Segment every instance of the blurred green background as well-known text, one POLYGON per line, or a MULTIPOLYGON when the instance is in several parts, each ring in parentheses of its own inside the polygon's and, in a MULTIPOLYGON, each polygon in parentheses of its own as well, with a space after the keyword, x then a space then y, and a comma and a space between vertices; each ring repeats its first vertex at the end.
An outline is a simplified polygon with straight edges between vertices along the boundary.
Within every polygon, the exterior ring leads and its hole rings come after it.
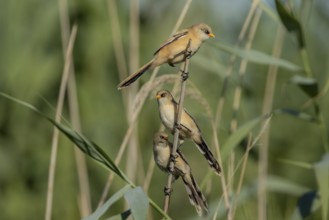
MULTIPOLYGON (((76 22, 78 29, 73 54, 82 133, 102 147, 114 159, 127 129, 127 118, 122 91, 117 91, 117 85, 120 81, 114 48, 111 6, 116 2, 125 59, 130 60, 130 19, 131 1, 118 1, 72 1, 68 0, 68 16, 71 26, 76 22)), ((64 63, 61 34, 59 1, 32 0, 28 1, 1 1, 0 9, 0 91, 30 103, 48 115, 54 118, 64 63)), ((328 0, 310 1, 289 1, 291 8, 302 25, 311 72, 322 94, 316 100, 321 113, 321 123, 310 122, 287 114, 273 115, 269 140, 269 174, 309 189, 317 189, 317 182, 313 171, 278 161, 284 159, 312 164, 320 160, 325 153, 325 145, 328 141, 329 109, 328 95, 329 53, 329 4, 328 0)), ((4 98, 0 99, 0 219, 43 219, 45 214, 48 173, 53 129, 50 124, 31 111, 4 98)), ((184 28, 199 22, 205 22, 211 26, 217 37, 206 42, 191 60, 189 79, 202 94, 214 115, 223 85, 225 73, 230 64, 229 59, 232 53, 219 49, 218 44, 234 47, 252 1, 213 1, 192 1, 180 28, 184 28)), ((218 129, 220 145, 224 143, 230 135, 230 127, 234 89, 239 84, 242 88, 241 105, 237 114, 239 126, 261 115, 266 81, 269 65, 249 62, 244 76, 240 79, 238 72, 241 59, 239 56, 228 82, 224 111, 218 129)), ((160 44, 169 36, 187 1, 163 1, 139 0, 139 29, 138 65, 146 63, 160 44)), ((72 144, 61 134, 59 145, 56 169, 52 219, 80 219, 77 170, 72 144)), ((137 176, 133 181, 138 185, 143 185, 148 165, 152 156, 152 139, 160 124, 154 92, 146 101, 138 118, 138 151, 136 171, 137 176)), ((310 97, 295 84, 289 81, 294 75, 307 76, 302 72, 293 72, 284 68, 278 68, 273 104, 273 109, 291 109, 305 113, 313 117, 320 117, 309 102, 310 97)), ((282 26, 277 14, 273 0, 260 3, 269 11, 263 11, 252 44, 252 49, 271 55, 277 29, 282 26)), ((253 219, 257 210, 257 193, 253 193, 247 189, 257 180, 258 148, 263 143, 257 143, 248 163, 244 185, 249 194, 248 203, 243 202, 238 210, 237 219, 253 219)), ((298 196, 287 193, 270 192, 268 196, 268 219, 289 219, 295 209, 298 196)), ((96 208, 108 176, 108 172, 92 160, 87 159, 92 211, 96 208)), ((175 219, 187 219, 196 215, 187 198, 183 184, 176 181, 169 214, 175 219)), ((208 143, 212 145, 212 135, 211 124, 203 106, 192 97, 186 97, 185 106, 198 122, 208 143)), ((303 62, 294 33, 285 32, 281 58, 302 67, 303 62)), ((198 162, 201 155, 189 140, 183 150, 190 162, 194 175, 201 186, 208 166, 205 161, 198 162)), ((163 201, 163 188, 167 176, 155 167, 148 194, 161 208, 163 201)), ((220 181, 212 176, 212 190, 203 186, 211 211, 214 211, 221 193, 220 181)), ((166 65, 160 69, 159 75, 174 73, 178 70, 166 65)), ((115 179, 110 191, 110 195, 123 185, 121 180, 115 179)), ((130 157, 127 152, 119 166, 124 170, 130 157)), ((122 203, 110 210, 109 215, 123 211, 122 203)), ((65 100, 63 116, 69 119, 69 104, 65 100)), ((152 75, 148 72, 136 83, 142 85, 152 75)), ((236 148, 237 161, 243 155, 243 148, 236 148)), ((321 216, 319 209, 311 219, 321 216)), ((172 88, 171 84, 166 84, 164 88, 172 88)), ((136 69, 128 69, 128 73, 132 73, 136 69)), ((256 128, 252 136, 259 134, 256 128)), ((160 218, 155 214, 154 219, 160 218)))

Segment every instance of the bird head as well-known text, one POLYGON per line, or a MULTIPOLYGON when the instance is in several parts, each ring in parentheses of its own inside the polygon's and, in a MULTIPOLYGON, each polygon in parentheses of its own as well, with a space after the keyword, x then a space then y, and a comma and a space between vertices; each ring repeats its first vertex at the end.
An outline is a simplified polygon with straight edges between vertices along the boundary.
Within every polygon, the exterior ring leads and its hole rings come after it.
POLYGON ((157 92, 156 97, 157 100, 160 105, 160 103, 163 104, 167 104, 171 102, 172 102, 173 98, 173 97, 169 91, 167 90, 161 90, 157 92))
POLYGON ((157 132, 154 137, 154 143, 155 145, 162 144, 167 144, 168 140, 168 136, 165 132, 161 131, 159 132, 157 132))
POLYGON ((211 28, 207 25, 203 23, 199 23, 201 24, 196 24, 191 27, 192 30, 196 32, 194 33, 203 41, 204 41, 210 38, 214 38, 216 36, 213 33, 211 28))

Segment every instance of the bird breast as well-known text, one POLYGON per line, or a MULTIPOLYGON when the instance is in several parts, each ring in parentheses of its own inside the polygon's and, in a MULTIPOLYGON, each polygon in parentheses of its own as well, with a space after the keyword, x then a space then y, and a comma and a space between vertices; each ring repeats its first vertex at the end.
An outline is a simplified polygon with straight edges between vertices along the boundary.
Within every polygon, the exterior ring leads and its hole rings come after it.
POLYGON ((160 112, 160 116, 163 123, 166 128, 172 131, 173 131, 174 127, 175 116, 174 105, 166 104, 161 107, 163 108, 160 112))
POLYGON ((155 158, 156 162, 159 167, 160 168, 164 171, 166 171, 167 166, 168 166, 170 154, 171 154, 170 149, 169 147, 157 147, 155 151, 156 151, 155 158))

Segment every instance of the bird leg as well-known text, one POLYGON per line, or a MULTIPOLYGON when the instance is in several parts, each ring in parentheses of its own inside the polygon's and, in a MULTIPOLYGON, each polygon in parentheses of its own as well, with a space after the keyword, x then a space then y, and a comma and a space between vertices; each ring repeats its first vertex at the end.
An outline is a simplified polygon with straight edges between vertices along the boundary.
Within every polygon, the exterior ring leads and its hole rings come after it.
POLYGON ((187 59, 191 58, 192 54, 192 50, 190 49, 191 39, 189 39, 189 40, 184 53, 186 59, 187 59))
MULTIPOLYGON (((185 62, 187 58, 188 59, 193 55, 191 49, 190 50, 191 39, 189 39, 187 46, 185 50, 186 51, 182 51, 184 54, 185 60, 185 62)), ((189 73, 188 71, 185 71, 185 68, 182 72, 181 70, 182 74, 181 73, 182 78, 182 81, 186 81, 188 79, 189 73)))

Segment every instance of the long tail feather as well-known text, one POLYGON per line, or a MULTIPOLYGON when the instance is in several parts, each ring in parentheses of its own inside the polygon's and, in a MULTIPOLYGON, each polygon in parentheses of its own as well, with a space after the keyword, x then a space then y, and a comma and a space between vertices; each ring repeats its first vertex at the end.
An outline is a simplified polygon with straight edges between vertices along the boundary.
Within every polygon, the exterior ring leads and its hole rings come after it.
POLYGON ((138 71, 134 73, 129 76, 118 85, 118 89, 120 90, 128 86, 132 83, 136 81, 139 77, 151 67, 153 62, 153 59, 139 69, 138 71))
POLYGON ((197 143, 199 149, 204 156, 207 160, 210 167, 214 169, 215 173, 218 175, 220 175, 221 171, 221 168, 219 164, 208 147, 203 138, 201 136, 201 143, 199 144, 197 143))
POLYGON ((204 196, 200 190, 194 178, 191 174, 186 174, 186 175, 182 177, 184 183, 189 197, 190 202, 195 208, 199 216, 207 216, 208 212, 208 205, 206 200, 204 196))

